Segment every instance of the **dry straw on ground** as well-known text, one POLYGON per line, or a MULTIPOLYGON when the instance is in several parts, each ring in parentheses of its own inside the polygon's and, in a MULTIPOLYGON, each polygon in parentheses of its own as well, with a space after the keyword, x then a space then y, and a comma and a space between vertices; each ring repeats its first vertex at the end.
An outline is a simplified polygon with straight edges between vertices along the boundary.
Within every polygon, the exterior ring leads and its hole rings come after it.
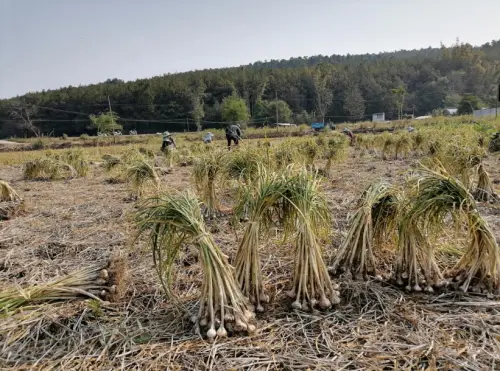
MULTIPOLYGON (((445 292, 439 295, 407 293, 391 285, 373 281, 364 282, 342 281, 340 289, 342 302, 332 311, 307 313, 290 309, 291 301, 285 295, 292 285, 290 278, 294 268, 292 245, 274 237, 262 241, 261 260, 265 289, 272 299, 265 313, 257 315, 257 331, 250 336, 236 336, 209 342, 195 334, 193 324, 173 303, 166 301, 144 239, 131 249, 129 242, 134 230, 128 215, 135 207, 128 199, 127 184, 108 184, 103 168, 92 168, 92 177, 53 182, 18 181, 22 175, 19 167, 1 167, 0 177, 13 183, 30 205, 29 214, 0 223, 0 287, 2 291, 13 285, 27 286, 57 279, 89 263, 107 260, 117 248, 129 256, 130 279, 122 300, 108 304, 93 300, 53 303, 25 309, 14 316, 0 318, 0 369, 132 369, 227 370, 231 369, 270 370, 395 369, 463 369, 476 370, 495 369, 500 361, 500 303, 497 297, 484 294, 445 292)), ((360 191, 382 176, 401 182, 400 172, 413 163, 408 160, 382 161, 377 158, 350 158, 337 165, 325 187, 332 218, 332 239, 334 248, 324 248, 323 257, 330 262, 347 228, 346 215, 353 210, 360 191)), ((186 310, 194 311, 201 287, 201 270, 196 262, 197 254, 190 246, 183 246, 173 278, 173 289, 186 310)), ((233 259, 243 233, 242 229, 236 230, 237 238, 229 226, 229 217, 221 217, 207 225, 223 252, 233 259)), ((173 188, 190 188, 191 168, 175 168, 173 174, 161 175, 161 181, 173 188)), ((478 206, 496 237, 500 235, 500 209, 497 205, 483 204, 478 206)), ((484 164, 495 186, 500 174, 496 159, 487 158, 484 164)), ((464 249, 456 240, 448 239, 460 253, 464 249)))
POLYGON ((439 298, 431 298, 422 294, 408 297, 390 286, 382 286, 376 282, 351 282, 341 290, 345 301, 336 312, 316 313, 291 312, 285 307, 276 304, 260 322, 260 328, 255 335, 234 337, 212 343, 206 342, 192 332, 190 322, 162 304, 161 298, 155 295, 132 297, 120 307, 94 307, 79 303, 55 305, 25 313, 23 318, 15 318, 17 324, 7 323, 2 327, 3 342, 1 363, 3 367, 11 366, 34 365, 38 369, 68 369, 97 367, 101 369, 187 369, 191 370, 264 369, 319 369, 324 370, 344 368, 361 369, 469 369, 473 370, 494 369, 500 360, 500 325, 500 304, 480 297, 447 295, 439 298), (15 335, 16 341, 10 342, 15 335))
POLYGON ((474 194, 475 199, 481 202, 496 202, 500 201, 500 197, 496 193, 493 186, 488 174, 484 169, 484 166, 481 164, 478 169, 478 183, 476 188, 474 194))
POLYGON ((22 200, 18 193, 11 187, 9 183, 4 181, 0 180, 0 220, 7 220, 12 218, 19 214, 23 211, 24 207, 22 200))
POLYGON ((368 276, 377 276, 377 265, 375 258, 373 246, 376 241, 380 245, 386 239, 390 237, 392 228, 394 228, 397 215, 399 201, 396 189, 386 182, 381 181, 370 185, 363 193, 358 203, 358 207, 354 214, 349 218, 349 231, 340 248, 332 265, 331 270, 336 273, 338 269, 345 270, 349 270, 353 278, 360 279, 367 279, 368 276))

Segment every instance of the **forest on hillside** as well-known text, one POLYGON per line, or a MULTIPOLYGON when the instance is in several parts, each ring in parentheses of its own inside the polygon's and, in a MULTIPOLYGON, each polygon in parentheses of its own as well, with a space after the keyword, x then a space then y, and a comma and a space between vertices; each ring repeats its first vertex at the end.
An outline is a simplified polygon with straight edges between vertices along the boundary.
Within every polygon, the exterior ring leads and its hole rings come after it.
POLYGON ((454 46, 387 53, 361 55, 300 57, 287 60, 273 60, 232 68, 205 70, 159 76, 127 82, 117 79, 110 79, 102 83, 85 86, 69 87, 32 93, 0 101, 0 137, 34 135, 77 135, 96 132, 91 126, 90 116, 109 111, 109 104, 126 132, 134 128, 140 133, 152 133, 165 130, 180 131, 220 127, 227 122, 244 121, 257 126, 281 122, 309 123, 314 121, 339 122, 368 120, 373 113, 386 112, 386 119, 395 119, 404 114, 424 115, 438 112, 445 107, 457 107, 464 96, 478 97, 475 104, 487 107, 495 105, 500 74, 500 39, 477 47, 457 41, 454 46))

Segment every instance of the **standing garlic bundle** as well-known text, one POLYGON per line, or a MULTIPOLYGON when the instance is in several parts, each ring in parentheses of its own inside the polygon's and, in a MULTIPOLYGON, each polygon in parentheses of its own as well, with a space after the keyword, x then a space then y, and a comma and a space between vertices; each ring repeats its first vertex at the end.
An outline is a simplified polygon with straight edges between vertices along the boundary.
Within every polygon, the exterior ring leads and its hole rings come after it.
POLYGON ((289 177, 285 202, 290 204, 284 208, 292 211, 284 220, 284 226, 288 234, 293 236, 294 242, 294 264, 293 285, 288 294, 289 297, 295 299, 292 305, 293 309, 311 310, 316 306, 325 310, 340 302, 338 286, 331 281, 322 254, 321 248, 318 242, 319 236, 327 236, 330 225, 330 216, 326 199, 320 189, 320 180, 316 173, 312 175, 302 168, 297 174, 289 177))
POLYGON ((198 200, 188 192, 176 195, 169 194, 149 199, 142 206, 136 215, 140 233, 148 231, 156 267, 161 280, 167 294, 171 294, 168 283, 171 278, 173 264, 183 242, 191 241, 198 250, 203 273, 199 312, 193 319, 202 328, 208 328, 206 334, 208 338, 227 335, 227 329, 230 325, 232 331, 242 331, 251 332, 255 331, 254 316, 247 299, 241 291, 237 282, 234 278, 234 272, 226 257, 216 244, 213 238, 207 231, 198 200))

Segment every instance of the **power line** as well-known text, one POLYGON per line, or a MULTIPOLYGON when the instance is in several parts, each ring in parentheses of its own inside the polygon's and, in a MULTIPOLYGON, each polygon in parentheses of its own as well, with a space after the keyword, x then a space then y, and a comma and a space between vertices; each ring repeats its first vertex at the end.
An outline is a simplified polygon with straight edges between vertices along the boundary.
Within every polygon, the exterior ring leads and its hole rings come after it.
MULTIPOLYGON (((35 104, 33 105, 45 109, 76 114, 85 115, 80 112, 62 110, 53 107, 75 107, 73 106, 82 107, 109 107, 109 103, 81 104, 76 103, 72 104, 56 104, 51 107, 41 106, 35 104)), ((166 107, 171 105, 168 103, 114 103, 113 106, 118 107, 130 106, 133 107, 166 107)), ((316 98, 294 98, 282 97, 281 101, 282 100, 289 101, 314 101, 316 98)), ((370 103, 386 101, 391 95, 387 95, 376 99, 363 100, 364 103, 370 103)), ((441 95, 445 93, 441 92, 431 92, 420 94, 415 92, 410 94, 415 94, 419 97, 431 96, 436 95, 441 95)), ((345 102, 346 99, 335 98, 331 101, 336 102, 345 102)), ((472 94, 474 93, 466 92, 461 93, 453 92, 452 93, 462 94, 463 95, 472 94)))
MULTIPOLYGON (((144 119, 120 118, 119 121, 123 122, 148 123, 152 124, 156 123, 161 124, 176 124, 181 125, 190 120, 189 118, 144 119)), ((74 111, 38 105, 32 105, 41 109, 70 114, 89 117, 90 114, 74 111)), ((35 119, 31 122, 87 122, 91 120, 89 119, 35 119)), ((152 104, 130 103, 118 103, 113 105, 122 107, 127 106, 135 107, 140 106, 150 106, 159 107, 168 106, 171 104, 152 104)), ((337 115, 335 116, 325 116, 325 118, 336 119, 356 119, 360 116, 348 115, 337 115)), ((99 107, 107 105, 105 104, 83 105, 73 104, 75 105, 66 104, 68 105, 56 105, 56 107, 67 107, 71 106, 90 107, 99 107)), ((387 101, 390 96, 385 96, 381 98, 370 100, 363 100, 364 103, 370 103, 387 101)), ((314 101, 314 98, 286 98, 283 100, 292 101, 314 101)), ((201 120, 201 124, 224 124, 227 122, 219 121, 201 120)), ((273 117, 264 117, 266 118, 254 119, 250 122, 254 123, 264 123, 273 117)), ((443 92, 429 92, 424 94, 419 94, 418 97, 434 96, 443 92)), ((333 102, 345 102, 347 99, 333 99, 333 102)), ((1 120, 4 122, 17 122, 14 120, 1 120)), ((372 116, 370 114, 363 114, 363 118, 372 116)), ((385 110, 386 113, 391 114, 397 111, 389 111, 385 110)), ((462 93, 466 95, 471 93, 462 93)), ((275 92, 275 96, 277 96, 277 92, 275 92)))
POLYGON ((87 114, 79 112, 63 110, 54 108, 41 106, 37 105, 33 105, 36 107, 43 109, 55 111, 59 112, 68 113, 79 115, 82 115, 89 116, 89 114, 87 114))
MULTIPOLYGON (((119 118, 118 121, 121 122, 153 123, 162 124, 170 124, 185 125, 185 119, 157 119, 153 120, 143 119, 139 119, 119 118)), ((34 123, 51 122, 71 123, 76 122, 89 122, 91 119, 35 119, 31 121, 34 123)), ((372 114, 365 114, 361 116, 355 115, 337 115, 325 116, 325 119, 339 118, 352 119, 364 118, 368 118, 372 116, 372 114)), ((248 121, 250 123, 263 123, 276 117, 269 117, 254 119, 248 121)), ((201 123, 204 124, 227 124, 227 121, 214 121, 202 120, 201 123)), ((392 114, 398 112, 395 110, 387 111, 386 109, 385 114, 392 114)), ((7 123, 7 122, 14 123, 19 121, 13 120, 2 120, 7 123)), ((247 121, 237 121, 240 122, 247 122, 247 121)))
MULTIPOLYGON (((119 118, 118 121, 129 122, 138 122, 153 123, 176 124, 185 124, 185 118, 183 119, 137 119, 123 118, 119 118)), ((89 122, 91 119, 35 119, 31 121, 34 122, 89 122)), ((227 124, 227 121, 214 121, 202 120, 201 123, 212 124, 227 124)), ((258 123, 268 121, 266 120, 271 119, 274 117, 266 117, 264 118, 254 119, 249 122, 258 123)), ((1 120, 4 122, 10 122, 14 123, 19 121, 13 120, 1 120)), ((194 121, 193 119, 189 121, 194 121)), ((242 120, 238 122, 243 122, 242 120)))

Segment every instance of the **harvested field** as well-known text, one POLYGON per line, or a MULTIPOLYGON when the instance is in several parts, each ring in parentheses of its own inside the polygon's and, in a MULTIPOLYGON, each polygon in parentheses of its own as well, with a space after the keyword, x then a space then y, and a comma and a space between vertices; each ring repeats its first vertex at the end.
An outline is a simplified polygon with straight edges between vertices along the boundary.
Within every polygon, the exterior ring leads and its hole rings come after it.
MULTIPOLYGON (((143 237, 134 242, 135 226, 129 214, 137 209, 126 183, 111 183, 102 167, 93 165, 88 177, 48 182, 24 181, 21 166, 5 166, 0 169, 0 179, 8 181, 24 198, 25 213, 0 224, 0 289, 47 282, 84 267, 106 262, 117 250, 129 258, 129 278, 124 296, 116 302, 100 302, 89 298, 29 306, 14 315, 0 317, 0 368, 5 369, 100 369, 249 370, 422 369, 458 369, 481 370, 498 368, 500 361, 500 299, 492 295, 477 293, 442 292, 433 294, 409 293, 387 282, 339 280, 342 303, 329 311, 308 313, 291 309, 285 292, 290 289, 293 266, 292 244, 282 244, 280 235, 274 233, 262 242, 261 256, 265 290, 272 297, 265 313, 257 314, 257 332, 248 336, 239 335, 210 342, 196 333, 185 309, 193 311, 200 292, 200 270, 196 249, 186 246, 179 257, 173 282, 173 291, 178 295, 182 308, 165 299, 149 250, 143 237)), ((414 158, 387 161, 368 155, 362 156, 351 147, 347 161, 333 165, 330 179, 325 182, 325 190, 333 220, 330 240, 323 241, 325 261, 330 264, 347 230, 347 215, 352 212, 361 193, 372 182, 382 178, 401 184, 406 170, 418 163, 414 158)), ((234 230, 230 225, 231 216, 226 215, 208 223, 210 231, 219 245, 232 263, 243 232, 243 225, 234 230)), ((161 176, 161 182, 169 188, 194 190, 190 166, 174 168, 172 172, 161 176)), ((479 203, 480 211, 489 224, 496 238, 500 241, 500 205, 479 203)), ((499 159, 491 156, 483 162, 498 193, 500 177, 499 159)), ((393 251, 382 251, 386 263, 395 257, 393 251)), ((389 275, 389 264, 381 265, 382 274, 389 275)), ((458 260, 457 254, 450 253, 449 260, 458 260)))

